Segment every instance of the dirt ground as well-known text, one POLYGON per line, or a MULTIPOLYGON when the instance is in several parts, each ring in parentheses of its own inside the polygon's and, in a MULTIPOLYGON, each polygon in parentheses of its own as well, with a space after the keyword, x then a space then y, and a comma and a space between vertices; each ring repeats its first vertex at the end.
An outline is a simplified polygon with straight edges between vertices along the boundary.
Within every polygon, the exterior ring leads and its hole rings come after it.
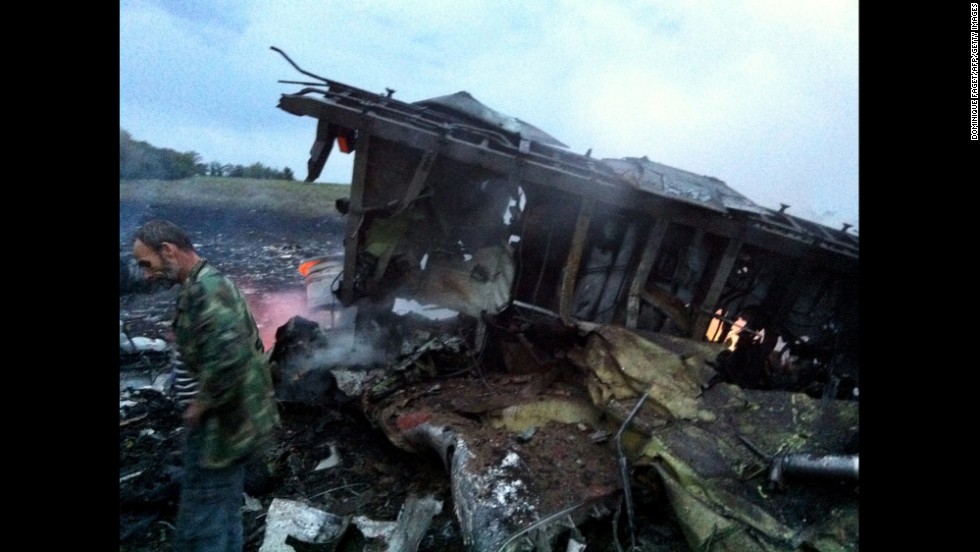
MULTIPOLYGON (((258 551, 265 534, 265 513, 274 498, 298 500, 336 515, 364 516, 379 521, 394 521, 407 497, 431 495, 443 502, 442 512, 435 516, 418 550, 452 552, 465 550, 456 517, 447 472, 436 458, 412 454, 396 447, 356 408, 339 404, 309 405, 284 402, 276 450, 267 458, 267 470, 251 467, 246 487, 249 498, 244 517, 247 552, 258 551), (341 463, 328 469, 314 470, 320 461, 330 456, 335 449, 341 463)), ((267 347, 273 347, 275 330, 295 315, 305 314, 305 284, 297 269, 302 260, 339 253, 343 226, 338 214, 329 213, 318 219, 305 219, 272 212, 245 212, 206 210, 194 207, 128 202, 120 205, 120 259, 127 258, 132 231, 149 218, 168 218, 188 229, 200 253, 237 282, 252 304, 267 347)), ((120 384, 120 552, 157 552, 170 551, 178 492, 180 411, 166 393, 120 384)), ((121 281, 120 320, 128 335, 171 340, 168 332, 176 289, 125 289, 121 281)), ((640 494, 635 500, 643 550, 686 551, 679 530, 662 506, 640 494)), ((141 371, 164 380, 168 369, 165 358, 122 358, 121 373, 141 371)), ((581 527, 591 550, 614 550, 609 519, 581 527)), ((361 550, 357 542, 346 542, 344 550, 361 550)))

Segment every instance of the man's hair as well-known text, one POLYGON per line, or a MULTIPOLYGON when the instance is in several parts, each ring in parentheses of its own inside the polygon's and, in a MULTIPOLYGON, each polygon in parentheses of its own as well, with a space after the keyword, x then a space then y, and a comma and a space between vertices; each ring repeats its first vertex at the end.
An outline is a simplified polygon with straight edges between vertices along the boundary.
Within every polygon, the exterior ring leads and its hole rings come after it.
POLYGON ((140 241, 155 251, 159 250, 165 242, 172 243, 180 250, 194 252, 195 249, 190 238, 184 230, 172 222, 165 220, 151 220, 140 227, 134 234, 134 240, 140 241))

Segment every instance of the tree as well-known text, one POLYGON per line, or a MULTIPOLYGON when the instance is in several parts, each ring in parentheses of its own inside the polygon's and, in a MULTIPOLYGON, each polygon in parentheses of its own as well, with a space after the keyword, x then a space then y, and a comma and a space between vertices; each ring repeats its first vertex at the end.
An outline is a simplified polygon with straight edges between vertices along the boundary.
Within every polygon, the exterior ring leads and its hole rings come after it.
POLYGON ((163 154, 168 161, 167 174, 163 179, 181 179, 190 177, 199 174, 200 156, 194 151, 180 153, 170 149, 163 149, 163 154))
POLYGON ((204 174, 206 166, 200 162, 200 157, 196 152, 190 151, 181 153, 171 149, 155 147, 146 142, 134 140, 129 132, 120 128, 120 179, 159 179, 170 180, 186 178, 198 174, 204 174))
POLYGON ((155 147, 146 142, 134 140, 130 133, 120 128, 120 179, 155 179, 172 180, 188 178, 196 175, 216 177, 244 177, 258 179, 279 179, 292 181, 295 177, 291 169, 287 167, 280 171, 256 162, 246 167, 241 165, 223 164, 218 161, 202 162, 199 154, 193 151, 181 152, 172 149, 155 147))

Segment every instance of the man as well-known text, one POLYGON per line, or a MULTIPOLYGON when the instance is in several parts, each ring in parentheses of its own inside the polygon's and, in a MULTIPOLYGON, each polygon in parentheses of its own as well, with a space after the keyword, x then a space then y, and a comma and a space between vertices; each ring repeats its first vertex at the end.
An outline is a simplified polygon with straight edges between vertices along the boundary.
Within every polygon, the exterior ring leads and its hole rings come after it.
POLYGON ((245 464, 271 443, 274 430, 280 423, 270 369, 257 326, 245 300, 234 284, 205 259, 199 256, 186 232, 169 221, 156 220, 145 223, 134 235, 133 253, 146 279, 171 281, 182 284, 177 300, 173 329, 177 348, 186 372, 182 379, 191 379, 192 385, 183 385, 185 435, 184 450, 184 472, 176 524, 175 551, 241 551, 244 545, 241 509, 244 487, 245 464))

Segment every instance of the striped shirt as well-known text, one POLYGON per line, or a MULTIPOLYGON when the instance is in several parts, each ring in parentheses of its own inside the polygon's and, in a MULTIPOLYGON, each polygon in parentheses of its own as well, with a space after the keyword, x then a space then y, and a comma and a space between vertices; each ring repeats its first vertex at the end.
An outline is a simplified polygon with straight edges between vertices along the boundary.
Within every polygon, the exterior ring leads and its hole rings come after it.
POLYGON ((247 303, 233 282, 202 258, 192 269, 177 298, 177 310, 173 325, 176 343, 183 366, 174 374, 181 377, 183 402, 196 399, 205 407, 200 427, 204 434, 200 465, 206 468, 222 468, 250 454, 270 441, 274 430, 280 423, 270 367, 258 329, 247 303))

